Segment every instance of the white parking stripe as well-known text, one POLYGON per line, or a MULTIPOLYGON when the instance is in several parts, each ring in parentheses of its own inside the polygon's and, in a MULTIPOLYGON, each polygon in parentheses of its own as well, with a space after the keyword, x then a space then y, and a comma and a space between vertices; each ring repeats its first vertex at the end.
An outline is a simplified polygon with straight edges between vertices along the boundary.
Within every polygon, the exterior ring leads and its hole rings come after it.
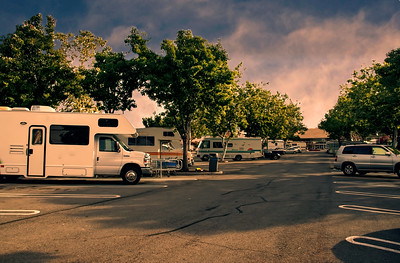
POLYGON ((400 243, 392 241, 376 238, 364 236, 351 236, 346 238, 346 241, 353 244, 364 246, 391 252, 400 254, 400 243), (382 246, 375 245, 364 242, 355 241, 355 239, 360 239, 376 241, 380 242, 384 244, 396 245, 399 246, 399 249, 395 249, 389 248, 382 246))
POLYGON ((38 214, 41 212, 38 210, 0 210, 0 216, 16 216, 31 215, 38 214))
POLYGON ((386 184, 376 184, 376 182, 370 182, 364 183, 363 181, 362 185, 360 182, 347 182, 343 181, 339 182, 337 181, 332 182, 335 184, 347 185, 349 186, 338 186, 341 187, 354 187, 354 186, 358 188, 369 188, 373 187, 388 188, 399 188, 399 185, 396 185, 391 182, 389 182, 386 184))
POLYGON ((394 210, 379 208, 362 206, 352 205, 340 205, 339 208, 351 210, 362 211, 376 213, 389 214, 396 215, 400 215, 400 210, 394 210))
POLYGON ((19 197, 24 198, 28 197, 33 198, 94 198, 103 199, 118 198, 122 196, 118 195, 109 195, 89 194, 33 194, 13 193, 0 193, 0 197, 6 197, 10 198, 19 197))
POLYGON ((372 193, 364 192, 346 191, 336 191, 336 193, 341 194, 353 195, 364 196, 378 197, 387 198, 396 199, 400 199, 400 195, 392 195, 384 194, 372 193))

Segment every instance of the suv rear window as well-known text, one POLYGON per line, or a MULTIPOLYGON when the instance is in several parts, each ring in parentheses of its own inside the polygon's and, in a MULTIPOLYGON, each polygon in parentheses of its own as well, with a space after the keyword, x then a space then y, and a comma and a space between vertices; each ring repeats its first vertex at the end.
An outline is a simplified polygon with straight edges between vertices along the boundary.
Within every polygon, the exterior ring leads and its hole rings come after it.
POLYGON ((354 146, 349 146, 344 148, 342 153, 345 154, 353 154, 354 150, 354 146))

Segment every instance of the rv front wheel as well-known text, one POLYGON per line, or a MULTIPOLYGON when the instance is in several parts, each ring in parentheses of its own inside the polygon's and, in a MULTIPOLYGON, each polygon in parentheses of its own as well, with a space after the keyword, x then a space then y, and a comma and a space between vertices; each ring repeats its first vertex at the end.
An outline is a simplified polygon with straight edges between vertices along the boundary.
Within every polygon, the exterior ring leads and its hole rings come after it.
POLYGON ((128 166, 123 169, 121 173, 121 176, 124 182, 128 184, 136 184, 140 181, 141 175, 141 171, 139 168, 132 166, 128 166))

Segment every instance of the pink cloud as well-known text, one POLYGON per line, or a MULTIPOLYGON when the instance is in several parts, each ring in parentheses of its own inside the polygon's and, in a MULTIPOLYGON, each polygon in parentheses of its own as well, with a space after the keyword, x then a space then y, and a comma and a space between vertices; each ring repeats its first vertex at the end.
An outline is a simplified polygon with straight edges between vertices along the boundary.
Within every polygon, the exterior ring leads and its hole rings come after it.
POLYGON ((339 86, 344 83, 350 78, 353 71, 372 64, 373 60, 380 62, 385 58, 386 53, 393 49, 400 47, 400 33, 397 28, 398 17, 394 17, 388 23, 381 25, 372 25, 366 21, 364 14, 360 12, 356 17, 348 18, 331 18, 323 21, 306 17, 302 18, 303 24, 297 29, 283 36, 268 31, 268 27, 261 22, 245 19, 241 21, 233 34, 222 39, 231 59, 231 67, 242 61, 246 69, 242 78, 251 82, 270 82, 268 89, 288 94, 291 99, 300 103, 305 119, 305 124, 310 128, 316 127, 329 109, 333 107, 339 94, 339 86))

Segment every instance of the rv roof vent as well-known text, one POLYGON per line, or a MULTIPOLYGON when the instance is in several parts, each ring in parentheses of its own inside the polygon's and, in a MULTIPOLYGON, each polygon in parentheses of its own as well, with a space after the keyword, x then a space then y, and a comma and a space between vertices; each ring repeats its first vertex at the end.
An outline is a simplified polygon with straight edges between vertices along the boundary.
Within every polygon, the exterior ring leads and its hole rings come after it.
POLYGON ((4 106, 0 106, 0 110, 3 111, 9 111, 12 109, 10 107, 4 106))
POLYGON ((37 105, 32 105, 31 107, 31 111, 38 111, 51 112, 55 112, 55 109, 49 106, 37 105))
POLYGON ((10 109, 13 111, 29 111, 29 109, 25 107, 14 107, 10 109))

